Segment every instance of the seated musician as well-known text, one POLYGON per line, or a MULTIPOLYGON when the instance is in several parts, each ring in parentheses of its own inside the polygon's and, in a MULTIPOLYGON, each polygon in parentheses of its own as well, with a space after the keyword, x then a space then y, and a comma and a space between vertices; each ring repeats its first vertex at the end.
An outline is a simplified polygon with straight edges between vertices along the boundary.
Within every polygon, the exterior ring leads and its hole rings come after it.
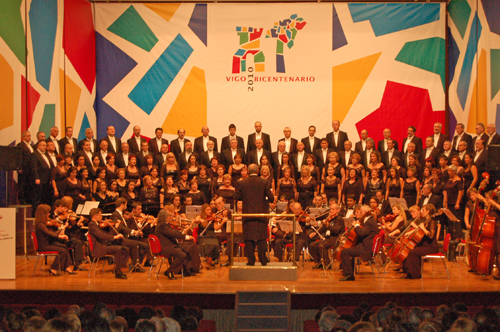
POLYGON ((49 271, 53 276, 60 276, 59 270, 68 272, 68 274, 77 274, 70 268, 71 262, 71 258, 67 247, 63 242, 69 239, 63 232, 57 229, 56 221, 49 219, 51 207, 45 204, 41 204, 36 208, 35 215, 36 235, 38 242, 38 251, 54 251, 58 252, 58 259, 54 259, 49 271))
MULTIPOLYGON (((295 256, 295 260, 298 261, 299 260, 301 251, 306 247, 306 228, 309 224, 312 218, 308 217, 302 217, 303 213, 302 207, 300 203, 296 202, 290 205, 291 213, 295 214, 297 220, 301 225, 302 229, 296 231, 295 256)), ((293 235, 291 231, 285 233, 284 237, 275 241, 275 258, 276 256, 281 263, 283 260, 283 256, 284 250, 287 244, 293 244, 293 235)))
POLYGON ((357 243, 354 247, 346 248, 341 251, 341 267, 344 277, 339 280, 342 281, 355 281, 354 272, 355 257, 359 257, 364 261, 371 259, 372 253, 373 239, 379 232, 377 222, 375 218, 370 214, 371 208, 365 205, 360 207, 355 207, 355 215, 357 220, 353 225, 354 229, 353 230, 357 235, 357 243))
MULTIPOLYGON (((227 246, 226 244, 228 259, 224 264, 221 264, 221 267, 230 266, 230 259, 233 254, 233 250, 235 250, 240 243, 244 243, 243 234, 240 232, 235 232, 234 237, 234 243, 231 239, 231 233, 226 232, 227 246)), ((236 212, 234 213, 240 214, 242 213, 243 203, 242 201, 238 201, 236 205, 236 212)), ((234 217, 235 225, 237 221, 241 226, 242 217, 234 217)), ((228 211, 225 218, 226 220, 230 221, 231 213, 228 211)), ((216 201, 217 206, 220 199, 222 203, 223 198, 219 197, 216 201)), ((224 218, 223 220, 222 222, 224 222, 224 218)), ((230 227, 230 223, 228 224, 230 227)))
POLYGON ((122 268, 126 267, 130 251, 128 247, 122 245, 123 235, 113 231, 107 224, 102 224, 102 210, 97 208, 92 208, 89 215, 91 220, 89 224, 89 233, 92 239, 94 245, 94 249, 92 255, 98 258, 104 257, 106 255, 113 255, 115 264, 115 278, 120 279, 127 279, 127 276, 122 272, 122 268), (105 226, 105 228, 101 228, 101 226, 105 226))
POLYGON ((309 207, 314 208, 324 208, 325 206, 323 204, 323 198, 321 194, 315 196, 312 203, 314 203, 309 207))
POLYGON ((381 219, 382 227, 386 232, 386 236, 384 242, 389 244, 394 243, 395 239, 400 233, 404 231, 404 227, 407 221, 406 214, 403 208, 400 204, 395 204, 392 209, 393 214, 385 217, 381 219))
MULTIPOLYGON (((282 239, 285 235, 285 233, 281 228, 278 222, 281 218, 277 216, 278 217, 274 217, 270 218, 270 226, 271 236, 269 245, 275 254, 276 253, 276 249, 275 248, 277 239, 282 239)), ((277 206, 276 202, 270 202, 269 205, 269 213, 272 214, 277 214, 277 206)), ((291 204, 287 204, 285 211, 282 212, 285 213, 291 213, 290 210, 289 205, 291 204)), ((294 200, 290 200, 291 203, 294 200)))
POLYGON ((225 207, 226 201, 224 197, 219 197, 215 199, 215 210, 213 207, 213 212, 217 215, 223 217, 214 221, 221 227, 215 232, 219 241, 220 246, 222 242, 227 240, 229 236, 226 231, 227 227, 226 223, 230 220, 232 215, 230 210, 225 207))
MULTIPOLYGON (((84 260, 83 243, 82 239, 84 235, 81 228, 83 225, 83 217, 78 218, 72 211, 68 211, 67 206, 62 202, 64 201, 57 199, 54 204, 54 219, 58 220, 63 226, 59 229, 63 231, 61 232, 69 237, 65 244, 68 247, 74 249, 74 270, 77 271, 79 270, 86 271, 88 270, 80 266, 80 263, 84 260)), ((67 197, 71 200, 73 198, 67 197)))
MULTIPOLYGON (((496 260, 496 264, 498 265, 500 261, 500 219, 499 217, 500 205, 497 195, 494 199, 490 193, 486 195, 487 197, 487 204, 491 207, 490 212, 487 214, 495 219, 495 226, 493 240, 493 246, 492 251, 497 255, 496 260)), ((500 276, 498 274, 492 273, 495 280, 500 280, 500 276)))
POLYGON ((355 199, 354 195, 348 195, 346 199, 346 205, 342 206, 341 212, 340 212, 343 217, 348 218, 354 218, 354 211, 355 203, 355 199))
POLYGON ((169 267, 164 274, 169 280, 176 280, 175 274, 183 273, 184 276, 191 276, 192 274, 188 268, 191 259, 200 255, 195 244, 190 244, 189 250, 182 248, 179 244, 178 240, 184 239, 187 240, 192 240, 191 236, 183 234, 178 230, 174 229, 173 221, 175 221, 173 205, 168 202, 158 215, 158 224, 155 233, 159 240, 161 245, 161 255, 171 257, 171 261, 169 267))
POLYGON ((403 270, 407 275, 403 278, 408 279, 417 279, 421 278, 421 257, 430 254, 434 254, 439 252, 439 248, 437 242, 437 223, 433 216, 435 213, 435 207, 431 203, 426 205, 421 208, 421 217, 417 223, 413 222, 410 224, 415 228, 420 228, 425 235, 415 248, 409 251, 407 258, 403 261, 403 270))
MULTIPOLYGON (((407 217, 407 221, 403 224, 402 230, 399 228, 396 229, 391 233, 394 238, 393 241, 394 245, 389 252, 390 257, 394 257, 398 254, 393 250, 400 250, 400 247, 398 245, 401 241, 405 233, 409 228, 412 222, 417 223, 420 218, 421 209, 418 205, 414 205, 409 208, 409 213, 411 217, 409 220, 407 217)), ((403 266, 402 263, 393 269, 393 271, 401 271, 403 266)), ((388 236, 384 240, 384 241, 388 240, 388 236)))
POLYGON ((381 212, 381 215, 384 216, 392 213, 392 211, 390 203, 386 198, 385 200, 385 192, 382 190, 377 190, 376 193, 375 197, 377 198, 379 205, 378 207, 381 212))
MULTIPOLYGON (((317 230, 322 236, 324 238, 312 243, 309 246, 309 251, 316 265, 312 268, 317 269, 329 266, 330 264, 330 258, 328 254, 328 249, 336 246, 338 237, 344 231, 344 219, 339 215, 340 207, 338 203, 331 203, 329 214, 322 221, 321 227, 317 230)), ((310 236, 315 235, 313 232, 310 236)))
POLYGON ((196 217, 196 220, 199 224, 198 239, 198 243, 201 247, 202 256, 204 256, 206 260, 207 266, 207 270, 215 267, 214 261, 219 258, 219 242, 217 235, 215 231, 220 230, 224 226, 217 222, 219 217, 214 214, 211 206, 207 204, 204 204, 201 209, 201 215, 196 217))
MULTIPOLYGON (((129 248, 131 255, 132 263, 130 267, 131 269, 138 263, 139 255, 139 250, 143 255, 148 249, 148 245, 139 241, 130 239, 128 238, 132 237, 136 239, 143 236, 142 231, 130 228, 130 223, 125 219, 123 214, 127 208, 127 202, 125 198, 119 198, 116 202, 116 209, 111 215, 111 221, 115 224, 115 228, 118 232, 124 236, 121 244, 129 248)), ((139 264, 135 267, 133 272, 139 272, 144 273, 145 271, 139 264)))
MULTIPOLYGON (((130 235, 127 239, 134 241, 139 241, 140 243, 139 258, 139 262, 143 262, 146 256, 146 261, 145 266, 150 266, 150 262, 153 258, 151 254, 147 237, 150 234, 154 234, 154 228, 157 223, 157 219, 152 216, 147 216, 142 213, 142 204, 139 202, 135 202, 131 204, 132 211, 130 213, 126 210, 123 214, 125 220, 126 220, 128 227, 132 230, 136 231, 136 235, 130 235)), ((122 226, 118 226, 118 230, 121 231, 122 226)))

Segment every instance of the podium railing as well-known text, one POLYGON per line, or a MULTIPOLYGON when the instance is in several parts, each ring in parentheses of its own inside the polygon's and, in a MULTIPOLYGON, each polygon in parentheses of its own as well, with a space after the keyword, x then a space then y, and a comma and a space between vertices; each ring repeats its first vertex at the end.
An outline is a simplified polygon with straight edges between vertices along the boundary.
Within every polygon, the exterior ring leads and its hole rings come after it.
MULTIPOLYGON (((295 254, 296 238, 296 219, 295 214, 265 214, 251 213, 249 214, 232 214, 231 223, 231 243, 232 249, 231 247, 230 267, 234 266, 233 265, 234 259, 234 217, 242 217, 242 226, 244 222, 243 218, 250 217, 256 217, 267 218, 276 217, 293 218, 293 227, 292 244, 293 242, 292 259, 293 265, 296 266, 295 254)), ((268 226, 268 232, 272 232, 269 226, 269 220, 267 224, 268 226)))

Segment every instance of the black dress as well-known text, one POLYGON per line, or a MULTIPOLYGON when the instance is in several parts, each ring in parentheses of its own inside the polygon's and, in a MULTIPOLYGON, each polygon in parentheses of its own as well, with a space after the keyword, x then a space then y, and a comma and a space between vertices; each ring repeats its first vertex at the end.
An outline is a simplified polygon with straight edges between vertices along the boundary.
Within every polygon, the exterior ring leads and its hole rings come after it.
POLYGON ((414 181, 409 183, 409 182, 405 180, 404 182, 403 193, 403 197, 406 201, 407 202, 407 206, 410 207, 414 205, 416 205, 417 199, 417 191, 416 186, 417 180, 414 181))
POLYGON ((225 200, 226 204, 230 204, 230 208, 233 209, 234 209, 234 200, 235 190, 233 189, 227 189, 219 187, 218 194, 219 197, 223 197, 225 200))
POLYGON ((198 189, 202 192, 203 192, 207 202, 210 202, 211 198, 211 192, 210 188, 211 184, 211 178, 207 176, 206 177, 202 177, 198 176, 196 178, 198 182, 198 189))
POLYGON ((233 166, 231 173, 231 179, 232 179, 231 183, 233 187, 235 187, 238 179, 240 179, 242 175, 241 176, 241 171, 243 167, 239 169, 235 169, 233 166))
POLYGON ((188 168, 187 171, 188 169, 188 182, 190 182, 193 178, 199 174, 199 168, 197 168, 194 170, 192 170, 188 168))
POLYGON ((396 181, 396 183, 394 184, 391 179, 390 181, 391 181, 389 185, 389 193, 388 197, 394 197, 399 198, 401 194, 401 190, 400 181, 396 181))
POLYGON ((186 197, 191 197, 192 199, 192 205, 202 205, 206 203, 207 203, 206 197, 202 191, 199 191, 196 193, 187 192, 186 197))
POLYGON ((71 258, 69 253, 68 248, 64 243, 60 241, 58 237, 60 232, 52 229, 52 227, 48 227, 44 222, 38 222, 36 226, 36 236, 38 243, 38 251, 58 251, 58 259, 54 259, 54 260, 50 268, 54 270, 58 270, 65 271, 71 264, 71 258))
POLYGON ((354 195, 355 202, 359 202, 360 197, 364 192, 364 187, 362 181, 362 179, 357 179, 352 183, 348 180, 345 181, 344 184, 342 191, 343 195, 341 196, 345 197, 344 201, 347 201, 347 196, 352 195, 354 195))
MULTIPOLYGON (((54 167, 51 172, 51 179, 55 181, 56 185, 56 187, 59 192, 60 193, 62 189, 62 183, 67 177, 67 173, 64 171, 63 173, 58 167, 54 167)), ((60 194, 59 197, 62 197, 60 194)))
POLYGON ((301 205, 303 209, 304 209, 311 205, 314 197, 314 194, 317 188, 317 183, 315 178, 311 178, 309 182, 305 183, 304 183, 300 177, 297 183, 298 201, 301 205))
POLYGON ((291 199, 294 199, 295 194, 294 189, 295 184, 293 179, 290 178, 290 179, 289 183, 285 183, 282 181, 280 181, 279 186, 279 196, 285 196, 285 198, 287 201, 291 199))
POLYGON ((79 180, 78 179, 76 184, 71 182, 67 177, 63 182, 62 181, 61 188, 60 197, 68 196, 72 198, 73 200, 73 208, 72 206, 73 211, 75 211, 77 206, 82 201, 79 195, 81 194, 81 181, 79 180))
POLYGON ((368 204, 371 198, 371 197, 376 196, 376 192, 379 190, 384 189, 384 183, 379 178, 379 181, 374 184, 372 182, 370 178, 367 183, 366 190, 364 198, 364 203, 367 204, 368 204))
POLYGON ((463 184, 463 180, 452 181, 451 179, 445 183, 444 189, 447 194, 447 203, 449 211, 461 222, 449 222, 449 227, 448 232, 452 234, 452 239, 462 238, 462 230, 465 225, 464 220, 464 211, 463 207, 462 202, 457 202, 460 204, 459 209, 455 209, 460 191, 464 189, 463 184))
POLYGON ((323 181, 324 187, 324 193, 325 193, 327 197, 327 201, 329 202, 331 198, 334 198, 339 199, 338 186, 341 180, 340 178, 336 177, 333 181, 329 181, 328 177, 323 181))

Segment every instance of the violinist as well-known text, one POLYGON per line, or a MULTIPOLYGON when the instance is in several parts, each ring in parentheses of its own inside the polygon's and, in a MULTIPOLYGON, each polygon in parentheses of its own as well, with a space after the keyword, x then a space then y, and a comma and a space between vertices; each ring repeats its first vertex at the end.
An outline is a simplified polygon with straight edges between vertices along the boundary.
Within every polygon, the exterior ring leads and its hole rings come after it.
POLYGON ((121 242, 124 238, 122 234, 108 232, 104 229, 100 228, 99 224, 102 222, 102 210, 98 208, 92 208, 89 214, 91 220, 89 224, 89 233, 92 239, 94 245, 94 249, 92 255, 97 258, 103 257, 106 255, 114 255, 115 271, 115 278, 120 279, 127 279, 126 275, 122 273, 122 268, 127 266, 127 262, 130 251, 128 247, 122 245, 121 242))
MULTIPOLYGON (((142 204, 139 202, 133 202, 131 205, 132 210, 131 213, 124 212, 124 218, 126 221, 129 229, 137 231, 135 235, 130 235, 128 239, 134 241, 139 241, 138 245, 139 247, 139 261, 142 262, 146 256, 146 261, 145 266, 150 266, 150 262, 153 258, 151 254, 147 237, 150 234, 154 234, 154 227, 157 223, 157 219, 153 217, 148 217, 142 213, 142 204)), ((118 228, 119 232, 122 228, 121 223, 118 228)))
POLYGON ((431 204, 424 205, 421 210, 421 217, 418 225, 414 222, 410 223, 413 227, 421 229, 425 235, 415 248, 408 252, 408 256, 403 263, 403 270, 407 275, 403 278, 408 279, 417 279, 421 278, 421 257, 426 255, 437 253, 439 249, 437 242, 437 223, 433 216, 435 213, 435 207, 431 204))
POLYGON ((388 215, 388 218, 382 218, 382 228, 385 232, 387 236, 384 241, 387 243, 394 243, 395 239, 400 233, 404 231, 404 227, 407 221, 406 214, 403 208, 400 204, 395 204, 392 209, 393 213, 390 219, 388 215))
POLYGON ((53 230, 54 221, 49 219, 51 207, 45 204, 41 204, 37 208, 35 212, 36 236, 38 241, 39 251, 54 251, 58 252, 58 259, 54 259, 49 271, 51 275, 60 276, 59 270, 68 272, 68 274, 77 274, 70 268, 71 262, 71 258, 68 249, 65 244, 60 241, 67 241, 68 237, 58 230, 53 230))
MULTIPOLYGON (((144 254, 147 249, 148 251, 148 246, 144 243, 134 240, 128 238, 132 237, 133 239, 137 239, 139 237, 143 237, 142 231, 130 228, 130 223, 124 218, 124 213, 127 208, 127 203, 126 199, 122 197, 116 200, 116 209, 111 215, 111 221, 115 224, 114 228, 121 234, 123 235, 122 245, 128 247, 131 254, 132 264, 131 269, 137 261, 138 263, 139 251, 144 254)), ((139 264, 132 272, 137 272, 144 273, 145 271, 139 264)))
MULTIPOLYGON (((232 242, 230 232, 228 235, 226 232, 227 246, 226 244, 228 259, 224 264, 221 264, 221 267, 230 266, 230 258, 233 253, 233 249, 234 251, 240 243, 244 243, 244 241, 242 233, 236 233, 235 231, 234 238, 234 242, 232 242)), ((236 204, 236 212, 234 213, 240 214, 244 212, 242 212, 243 202, 239 200, 236 204)), ((217 208, 220 205, 219 200, 223 201, 221 196, 216 201, 217 208)), ((242 217, 235 217, 234 220, 237 221, 242 222, 242 217)), ((226 215, 225 220, 229 220, 227 216, 232 214, 226 210, 226 215)))
POLYGON ((76 216, 72 211, 68 211, 67 207, 62 200, 57 199, 54 204, 54 219, 60 222, 63 226, 59 228, 63 234, 67 235, 68 239, 65 245, 74 250, 74 270, 77 271, 79 270, 86 271, 88 270, 80 266, 80 263, 84 260, 83 244, 82 237, 84 236, 81 228, 83 225, 84 218, 76 216))
MULTIPOLYGON (((323 238, 310 244, 309 247, 309 252, 315 263, 314 269, 319 269, 330 265, 330 259, 328 253, 328 249, 333 247, 336 245, 339 234, 344 230, 344 219, 339 215, 340 207, 338 203, 332 203, 330 206, 330 211, 326 218, 322 220, 321 227, 318 228, 318 233, 322 234, 323 238)), ((316 235, 313 232, 310 236, 316 235)))
MULTIPOLYGON (((283 260, 283 255, 286 244, 293 244, 293 236, 292 232, 285 232, 284 237, 275 241, 275 258, 276 256, 281 263, 283 260)), ((301 230, 296 230, 295 260, 298 261, 300 257, 300 254, 306 246, 306 233, 305 228, 301 230)), ((305 215, 299 202, 294 202, 290 206, 291 213, 295 214, 296 221, 302 222, 304 226, 310 222, 311 218, 305 215)))
POLYGON ((184 276, 190 276, 193 274, 188 270, 188 265, 192 257, 200 256, 198 249, 195 244, 191 244, 191 251, 186 252, 179 244, 178 239, 192 240, 191 236, 183 234, 179 231, 172 228, 172 224, 174 220, 174 213, 172 204, 167 203, 164 209, 162 209, 158 215, 158 224, 155 233, 159 240, 161 245, 161 255, 168 257, 172 257, 169 267, 164 274, 168 279, 173 280, 177 279, 174 275, 182 272, 184 276))
POLYGON ((372 254, 373 238, 379 233, 377 221, 371 214, 371 208, 365 205, 355 209, 356 222, 353 225, 354 231, 357 235, 357 242, 356 246, 350 248, 346 248, 341 251, 341 267, 344 277, 339 280, 342 281, 355 281, 354 270, 355 257, 360 257, 364 262, 371 258, 372 254))
POLYGON ((218 222, 220 218, 214 214, 212 209, 209 204, 204 204, 201 209, 201 214, 194 219, 199 223, 198 239, 198 243, 202 249, 202 255, 205 257, 207 265, 207 269, 211 269, 215 267, 214 261, 219 258, 219 241, 217 237, 216 231, 221 229, 223 225, 218 222))
POLYGON ((484 205, 483 201, 479 198, 483 196, 478 194, 478 190, 475 188, 471 188, 467 191, 469 199, 466 205, 465 210, 464 221, 467 229, 470 230, 472 222, 471 218, 474 210, 474 206, 476 205, 477 199, 480 199, 478 208, 484 210, 484 205))

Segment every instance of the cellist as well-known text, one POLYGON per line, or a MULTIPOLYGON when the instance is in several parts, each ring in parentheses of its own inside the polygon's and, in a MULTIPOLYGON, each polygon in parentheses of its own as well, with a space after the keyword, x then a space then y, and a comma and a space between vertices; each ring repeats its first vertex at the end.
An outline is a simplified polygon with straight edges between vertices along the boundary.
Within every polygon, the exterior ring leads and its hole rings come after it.
POLYGON ((402 278, 407 279, 417 279, 421 278, 421 257, 430 254, 438 253, 439 249, 437 242, 437 223, 433 216, 435 213, 435 208, 433 204, 425 204, 421 210, 421 222, 417 225, 414 221, 410 224, 416 228, 421 228, 424 234, 424 236, 414 249, 409 252, 407 257, 403 264, 403 270, 406 275, 402 278))
MULTIPOLYGON (((487 201, 491 206, 492 208, 490 210, 489 215, 494 217, 495 219, 494 242, 494 247, 493 245, 494 253, 496 256, 496 263, 497 267, 500 261, 500 220, 498 212, 500 209, 500 203, 498 203, 498 196, 496 196, 496 199, 490 198, 489 197, 487 201)), ((493 273, 493 278, 496 280, 500 280, 500 276, 493 273)))
POLYGON ((357 220, 353 224, 354 230, 357 235, 358 239, 357 245, 350 248, 346 248, 341 251, 341 267, 344 277, 339 280, 341 281, 355 281, 354 270, 355 257, 359 257, 364 261, 369 260, 372 255, 373 238, 379 233, 377 220, 369 213, 373 210, 368 206, 365 205, 360 208, 355 208, 355 215, 357 220))

